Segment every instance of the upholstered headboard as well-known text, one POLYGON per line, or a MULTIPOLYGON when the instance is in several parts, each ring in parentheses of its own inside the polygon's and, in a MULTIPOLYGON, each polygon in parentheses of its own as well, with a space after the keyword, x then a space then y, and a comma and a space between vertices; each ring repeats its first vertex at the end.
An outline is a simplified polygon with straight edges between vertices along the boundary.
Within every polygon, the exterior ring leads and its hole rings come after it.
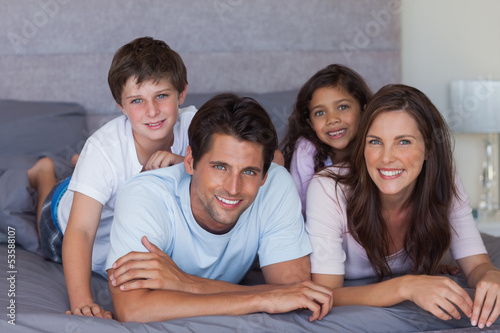
POLYGON ((189 94, 228 91, 261 93, 296 89, 320 68, 332 63, 340 63, 350 66, 364 76, 373 89, 378 89, 382 84, 400 81, 400 2, 383 0, 257 0, 253 1, 231 0, 187 0, 183 1, 163 0, 38 0, 15 0, 2 7, 0 14, 0 99, 77 102, 83 106, 88 114, 110 114, 118 111, 107 86, 107 73, 114 52, 122 45, 138 37, 147 35, 164 40, 183 57, 188 70, 189 94))

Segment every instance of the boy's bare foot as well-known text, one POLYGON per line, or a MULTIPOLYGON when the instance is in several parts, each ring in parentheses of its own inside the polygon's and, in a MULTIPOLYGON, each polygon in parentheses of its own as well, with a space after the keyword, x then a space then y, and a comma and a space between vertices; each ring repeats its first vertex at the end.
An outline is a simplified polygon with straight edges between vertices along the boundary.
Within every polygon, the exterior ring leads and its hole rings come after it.
POLYGON ((70 161, 72 166, 75 167, 77 162, 79 158, 79 154, 75 154, 71 157, 70 161))
MULTIPOLYGON (((36 162, 35 165, 27 171, 27 174, 30 185, 37 191, 37 225, 39 224, 42 206, 45 199, 57 181, 55 175, 55 171, 54 162, 49 157, 45 157, 36 162)), ((40 235, 40 232, 38 227, 38 231, 40 235)))

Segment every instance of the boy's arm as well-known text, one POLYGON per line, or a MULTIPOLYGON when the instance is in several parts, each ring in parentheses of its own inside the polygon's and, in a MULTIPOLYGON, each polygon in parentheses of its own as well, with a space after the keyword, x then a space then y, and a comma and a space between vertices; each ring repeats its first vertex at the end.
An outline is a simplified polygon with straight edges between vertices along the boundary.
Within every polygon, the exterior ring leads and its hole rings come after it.
POLYGON ((64 235, 62 248, 63 262, 63 266, 69 297, 71 309, 68 314, 95 316, 107 318, 112 318, 112 314, 94 303, 91 291, 91 282, 92 250, 95 237, 100 220, 102 209, 102 204, 95 200, 79 192, 75 192, 72 206, 67 228, 64 235))

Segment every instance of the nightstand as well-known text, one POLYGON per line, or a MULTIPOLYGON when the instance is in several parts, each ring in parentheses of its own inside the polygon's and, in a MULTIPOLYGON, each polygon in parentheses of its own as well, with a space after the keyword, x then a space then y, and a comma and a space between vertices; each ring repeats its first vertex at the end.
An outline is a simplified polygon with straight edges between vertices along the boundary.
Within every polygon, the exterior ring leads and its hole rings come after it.
POLYGON ((477 221, 477 226, 480 232, 486 233, 495 236, 500 237, 500 213, 496 212, 498 213, 491 215, 480 215, 477 221))

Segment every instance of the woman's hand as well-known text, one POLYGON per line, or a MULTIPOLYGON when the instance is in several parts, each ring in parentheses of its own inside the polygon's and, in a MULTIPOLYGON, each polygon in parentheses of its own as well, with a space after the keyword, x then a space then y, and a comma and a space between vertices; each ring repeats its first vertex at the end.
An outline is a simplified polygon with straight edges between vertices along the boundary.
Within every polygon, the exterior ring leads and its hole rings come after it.
POLYGON ((465 290, 452 280, 446 277, 422 275, 416 276, 408 275, 403 285, 403 297, 412 301, 422 308, 431 313, 435 316, 443 320, 450 320, 451 318, 460 319, 461 317, 458 308, 469 317, 471 317, 473 302, 465 290))
POLYGON ((485 272, 483 276, 478 283, 477 282, 473 309, 471 319, 471 323, 474 327, 477 323, 478 328, 490 327, 496 320, 500 313, 500 271, 493 269, 485 272))

